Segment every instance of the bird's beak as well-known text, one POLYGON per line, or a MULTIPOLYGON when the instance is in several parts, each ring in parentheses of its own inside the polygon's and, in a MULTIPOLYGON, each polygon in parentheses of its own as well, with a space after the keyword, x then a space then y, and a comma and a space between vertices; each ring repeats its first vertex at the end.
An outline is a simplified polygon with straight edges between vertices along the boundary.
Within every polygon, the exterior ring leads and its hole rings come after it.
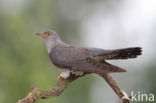
POLYGON ((39 32, 37 33, 35 34, 39 36, 42 34, 39 32))
POLYGON ((43 37, 47 36, 45 33, 39 32, 35 34, 41 36, 43 37))

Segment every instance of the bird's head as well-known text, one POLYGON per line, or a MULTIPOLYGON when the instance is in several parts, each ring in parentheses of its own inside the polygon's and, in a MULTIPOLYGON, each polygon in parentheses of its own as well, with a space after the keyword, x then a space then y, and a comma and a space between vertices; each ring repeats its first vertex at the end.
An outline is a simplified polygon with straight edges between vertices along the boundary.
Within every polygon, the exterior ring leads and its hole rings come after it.
POLYGON ((46 40, 46 44, 48 51, 49 54, 53 47, 55 47, 58 43, 62 43, 62 42, 56 32, 52 30, 47 30, 43 32, 39 32, 35 34, 38 35, 42 37, 46 40))
POLYGON ((45 39, 59 39, 59 38, 56 32, 52 30, 47 30, 43 32, 39 32, 35 34, 38 35, 44 38, 45 39))

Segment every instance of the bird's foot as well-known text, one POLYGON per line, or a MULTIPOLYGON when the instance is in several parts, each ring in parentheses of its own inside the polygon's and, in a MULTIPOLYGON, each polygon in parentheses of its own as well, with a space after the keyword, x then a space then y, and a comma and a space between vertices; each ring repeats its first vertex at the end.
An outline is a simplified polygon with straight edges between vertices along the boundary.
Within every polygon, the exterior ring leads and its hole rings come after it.
POLYGON ((66 69, 63 69, 61 72, 61 73, 58 77, 59 81, 61 79, 68 79, 70 76, 70 70, 66 69))
POLYGON ((62 69, 61 73, 58 77, 58 80, 63 79, 67 79, 72 75, 77 76, 75 77, 80 77, 84 75, 84 72, 80 71, 71 70, 67 69, 62 69))
POLYGON ((57 78, 58 80, 63 79, 63 78, 60 74, 57 78))
POLYGON ((68 79, 68 77, 61 74, 57 77, 58 80, 63 79, 68 79))

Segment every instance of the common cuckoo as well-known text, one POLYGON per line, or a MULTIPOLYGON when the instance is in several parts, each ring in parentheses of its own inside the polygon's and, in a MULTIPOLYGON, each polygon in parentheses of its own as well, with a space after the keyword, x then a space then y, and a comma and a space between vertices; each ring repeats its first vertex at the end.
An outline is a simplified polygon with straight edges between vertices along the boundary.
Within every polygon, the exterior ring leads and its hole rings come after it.
POLYGON ((72 74, 80 76, 84 74, 93 73, 100 74, 105 73, 122 72, 126 72, 126 70, 120 67, 110 64, 105 60, 109 60, 124 59, 135 58, 140 55, 141 55, 142 49, 139 47, 135 47, 125 48, 110 50, 106 50, 98 48, 93 48, 81 47, 73 46, 63 42, 55 31, 51 30, 49 30, 47 31, 38 33, 36 34, 42 36, 45 40, 46 41, 46 45, 49 56, 50 59, 53 64, 62 70, 61 74, 60 74, 59 78, 63 78, 65 79, 67 78, 72 74))

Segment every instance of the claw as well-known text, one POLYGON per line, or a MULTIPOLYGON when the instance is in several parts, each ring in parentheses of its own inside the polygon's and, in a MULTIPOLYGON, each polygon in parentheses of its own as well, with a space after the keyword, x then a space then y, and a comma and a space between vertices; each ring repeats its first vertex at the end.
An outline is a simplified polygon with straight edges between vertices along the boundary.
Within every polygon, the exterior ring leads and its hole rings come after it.
POLYGON ((59 80, 63 78, 60 74, 57 78, 59 80))

